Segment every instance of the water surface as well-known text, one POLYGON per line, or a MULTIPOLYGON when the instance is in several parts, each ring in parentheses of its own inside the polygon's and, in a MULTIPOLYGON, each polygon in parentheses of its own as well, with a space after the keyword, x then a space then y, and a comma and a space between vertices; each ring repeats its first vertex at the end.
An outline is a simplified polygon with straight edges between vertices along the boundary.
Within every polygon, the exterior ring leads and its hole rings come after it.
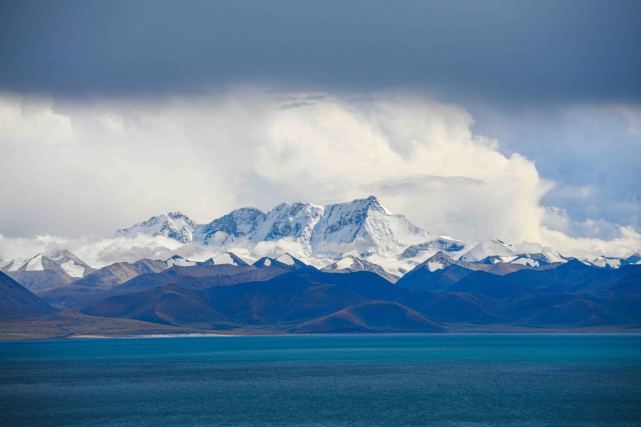
POLYGON ((422 425, 445 426, 641 426, 641 335, 594 334, 516 335, 369 335, 173 338, 153 339, 101 339, 0 343, 0 425, 150 425, 422 425))

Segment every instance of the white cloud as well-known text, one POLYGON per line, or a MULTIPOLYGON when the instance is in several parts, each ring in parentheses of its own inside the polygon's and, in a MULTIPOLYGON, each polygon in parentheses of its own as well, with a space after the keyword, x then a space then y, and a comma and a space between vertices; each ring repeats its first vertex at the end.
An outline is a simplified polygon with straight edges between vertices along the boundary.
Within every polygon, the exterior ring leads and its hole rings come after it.
POLYGON ((641 162, 641 135, 637 130, 641 114, 638 106, 606 103, 582 103, 561 106, 533 107, 513 107, 509 110, 492 108, 487 106, 472 106, 479 125, 474 127, 480 133, 498 138, 501 142, 501 150, 505 152, 517 152, 535 161, 540 175, 554 181, 555 186, 545 194, 540 204, 563 208, 574 221, 601 220, 617 224, 628 225, 641 231, 641 170, 638 166, 641 162))
POLYGON ((641 136, 641 107, 633 105, 617 105, 610 108, 620 114, 625 118, 628 124, 627 130, 632 134, 637 136, 641 136))
POLYGON ((634 253, 638 253, 641 246, 641 233, 630 227, 618 227, 617 235, 611 239, 606 239, 583 237, 570 237, 561 231, 549 229, 543 226, 541 234, 543 242, 549 247, 553 248, 561 253, 583 259, 593 259, 602 254, 612 256, 626 257, 634 253))
POLYGON ((166 259, 176 254, 192 260, 203 261, 218 254, 220 249, 194 244, 183 244, 163 236, 152 237, 143 235, 139 235, 134 238, 119 237, 115 238, 93 239, 84 238, 72 239, 47 235, 40 235, 33 238, 10 238, 0 234, 0 260, 6 261, 17 258, 22 259, 27 259, 38 253, 46 254, 61 249, 68 249, 90 265, 98 268, 115 262, 124 261, 133 262, 143 258, 156 259, 166 259))
MULTIPOLYGON (((446 234, 472 241, 494 236, 512 242, 529 241, 562 244, 562 231, 550 231, 540 200, 552 184, 541 178, 534 163, 520 154, 506 155, 500 152, 498 142, 473 133, 473 118, 461 107, 406 93, 384 93, 365 96, 331 96, 324 94, 276 94, 254 89, 235 89, 223 94, 162 99, 118 100, 78 103, 57 103, 0 96, 0 193, 4 204, 0 218, 0 231, 7 236, 63 235, 92 244, 73 244, 81 254, 99 264, 118 257, 165 256, 163 242, 137 242, 130 246, 107 237, 116 229, 161 212, 179 209, 202 223, 237 207, 252 205, 266 210, 281 201, 299 200, 322 204, 377 194, 389 209, 406 214, 411 220, 437 234, 446 234)), ((610 250, 619 248, 619 239, 599 244, 577 240, 575 244, 610 250)), ((622 238, 635 242, 628 229, 621 229, 622 238)), ((2 250, 13 252, 5 238, 2 250)))

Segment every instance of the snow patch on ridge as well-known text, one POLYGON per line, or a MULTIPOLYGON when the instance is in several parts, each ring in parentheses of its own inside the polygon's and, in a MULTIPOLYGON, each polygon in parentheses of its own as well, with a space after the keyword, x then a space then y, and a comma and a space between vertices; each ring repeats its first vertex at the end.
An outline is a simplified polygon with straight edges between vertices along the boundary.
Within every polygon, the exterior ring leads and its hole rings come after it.
POLYGON ((428 269, 430 272, 434 272, 445 268, 445 266, 442 262, 434 261, 428 261, 427 265, 428 269))
POLYGON ((459 258, 465 261, 472 262, 479 261, 491 256, 515 256, 515 249, 509 244, 497 239, 492 240, 485 240, 479 243, 459 258))
POLYGON ((165 260, 166 265, 167 263, 168 268, 173 266, 186 267, 193 266, 197 265, 197 262, 186 259, 178 255, 175 255, 165 260))
POLYGON ((289 266, 294 266, 295 262, 294 258, 290 255, 286 253, 277 257, 276 260, 277 261, 289 266))
POLYGON ((70 276, 74 278, 82 278, 84 275, 85 267, 76 263, 72 260, 69 260, 60 264, 60 267, 70 276))
POLYGON ((127 237, 131 238, 140 234, 144 234, 152 236, 164 236, 178 241, 182 243, 186 243, 192 241, 197 226, 192 220, 185 215, 179 212, 171 212, 166 214, 155 216, 145 221, 128 228, 118 230, 115 237, 127 237))
POLYGON ((24 270, 27 271, 44 271, 43 259, 43 255, 42 254, 38 254, 30 260, 29 260, 25 266, 24 270))
POLYGON ((234 254, 230 252, 226 252, 219 254, 212 258, 214 265, 229 265, 240 266, 247 265, 244 261, 234 254))
POLYGON ((335 267, 336 265, 336 269, 342 270, 343 269, 348 269, 352 267, 355 261, 354 258, 350 257, 345 257, 336 262, 335 267))

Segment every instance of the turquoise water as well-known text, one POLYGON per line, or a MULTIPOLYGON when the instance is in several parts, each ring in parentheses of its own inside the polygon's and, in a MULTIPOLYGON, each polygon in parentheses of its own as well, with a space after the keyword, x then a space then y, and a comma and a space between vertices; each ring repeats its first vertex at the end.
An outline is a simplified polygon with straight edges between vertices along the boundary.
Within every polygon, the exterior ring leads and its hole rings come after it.
POLYGON ((230 337, 54 341, 0 343, 0 425, 150 425, 367 425, 498 426, 641 426, 641 335, 552 335, 377 335, 230 337))

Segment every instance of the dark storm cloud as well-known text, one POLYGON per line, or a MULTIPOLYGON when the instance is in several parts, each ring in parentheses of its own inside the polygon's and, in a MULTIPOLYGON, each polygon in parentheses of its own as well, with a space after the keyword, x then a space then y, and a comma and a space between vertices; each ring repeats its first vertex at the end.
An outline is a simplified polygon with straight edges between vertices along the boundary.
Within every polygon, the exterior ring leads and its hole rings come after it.
POLYGON ((542 100, 577 101, 593 100, 640 101, 641 93, 641 4, 637 1, 400 1, 325 1, 317 2, 283 1, 67 1, 4 1, 0 4, 0 90, 65 95, 105 95, 189 92, 231 83, 252 82, 360 90, 394 86, 422 87, 447 97, 473 96, 503 100, 542 100))

